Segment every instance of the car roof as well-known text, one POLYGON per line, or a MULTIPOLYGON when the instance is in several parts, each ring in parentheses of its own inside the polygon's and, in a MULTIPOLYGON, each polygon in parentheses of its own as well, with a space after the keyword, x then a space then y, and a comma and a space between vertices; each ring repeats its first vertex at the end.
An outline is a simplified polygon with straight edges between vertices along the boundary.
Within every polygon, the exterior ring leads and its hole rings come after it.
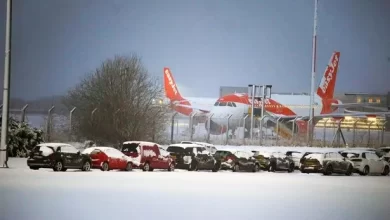
POLYGON ((180 147, 184 148, 195 147, 204 147, 204 146, 196 144, 172 144, 167 147, 180 147))
POLYGON ((142 146, 144 145, 148 146, 152 146, 156 145, 159 146, 159 144, 153 142, 139 141, 127 141, 122 143, 124 144, 122 145, 127 144, 137 144, 142 146))
POLYGON ((345 153, 355 153, 359 154, 364 153, 376 153, 371 150, 355 149, 351 150, 353 149, 350 150, 345 150, 340 152, 345 153))
POLYGON ((68 146, 75 147, 69 144, 63 143, 58 143, 52 142, 54 143, 41 143, 36 146, 43 147, 51 147, 56 148, 62 146, 68 146))

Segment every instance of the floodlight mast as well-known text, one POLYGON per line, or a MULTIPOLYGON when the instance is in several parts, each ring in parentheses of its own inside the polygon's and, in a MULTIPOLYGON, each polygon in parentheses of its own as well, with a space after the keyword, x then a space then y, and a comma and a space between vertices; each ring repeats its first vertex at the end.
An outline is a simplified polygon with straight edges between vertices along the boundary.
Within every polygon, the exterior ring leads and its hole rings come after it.
POLYGON ((10 83, 11 53, 11 28, 12 21, 11 23, 12 15, 12 0, 7 0, 7 11, 6 20, 5 53, 4 76, 3 100, 2 117, 1 135, 0 146, 0 167, 8 167, 6 164, 7 160, 6 156, 7 152, 8 127, 9 107, 9 87, 10 83))
POLYGON ((314 103, 315 90, 316 70, 316 56, 317 36, 317 12, 318 0, 314 0, 314 24, 313 28, 312 57, 312 64, 311 83, 311 91, 309 117, 309 131, 308 129, 310 140, 311 144, 313 127, 314 109, 313 107, 314 103))

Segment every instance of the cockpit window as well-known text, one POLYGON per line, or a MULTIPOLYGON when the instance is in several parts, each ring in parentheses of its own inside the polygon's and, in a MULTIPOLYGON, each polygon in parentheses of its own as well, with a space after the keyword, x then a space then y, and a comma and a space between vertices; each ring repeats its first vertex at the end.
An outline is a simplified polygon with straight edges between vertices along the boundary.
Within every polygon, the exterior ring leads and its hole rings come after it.
POLYGON ((215 106, 219 106, 219 102, 217 102, 213 105, 215 106))
POLYGON ((227 103, 225 102, 221 102, 220 101, 219 106, 227 106, 227 103))
POLYGON ((230 107, 234 107, 233 106, 231 102, 228 102, 228 106, 230 107))
POLYGON ((235 107, 237 107, 235 103, 233 102, 232 101, 232 106, 235 107))

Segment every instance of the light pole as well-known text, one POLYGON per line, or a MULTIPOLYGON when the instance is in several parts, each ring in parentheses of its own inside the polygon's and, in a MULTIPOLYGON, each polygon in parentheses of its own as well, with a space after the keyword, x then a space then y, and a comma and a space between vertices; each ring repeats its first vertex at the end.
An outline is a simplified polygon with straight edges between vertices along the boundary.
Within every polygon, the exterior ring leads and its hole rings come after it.
POLYGON ((311 83, 311 91, 310 104, 310 108, 309 117, 310 115, 309 122, 310 120, 309 127, 309 138, 311 143, 312 137, 314 111, 313 107, 314 103, 315 84, 316 74, 316 55, 317 35, 317 10, 318 0, 314 0, 315 4, 314 5, 314 24, 313 28, 312 57, 312 64, 311 83))
POLYGON ((7 162, 6 153, 7 149, 8 129, 9 105, 9 88, 10 84, 11 52, 11 39, 12 21, 11 23, 12 17, 12 0, 7 0, 7 4, 6 27, 6 32, 5 53, 4 76, 3 102, 2 121, 1 131, 0 152, 0 167, 8 167, 6 163, 7 162))
POLYGON ((253 135, 254 117, 254 106, 256 91, 257 88, 259 88, 259 85, 248 84, 248 98, 250 98, 251 106, 251 110, 250 127, 250 136, 251 142, 253 139, 253 135))

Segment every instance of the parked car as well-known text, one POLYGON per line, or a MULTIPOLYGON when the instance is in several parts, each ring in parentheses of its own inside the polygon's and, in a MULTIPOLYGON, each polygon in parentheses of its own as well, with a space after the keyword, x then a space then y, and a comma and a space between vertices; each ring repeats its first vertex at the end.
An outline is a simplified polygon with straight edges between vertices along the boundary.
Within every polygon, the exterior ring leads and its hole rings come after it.
POLYGON ((390 147, 380 147, 382 148, 378 148, 377 153, 377 155, 381 158, 383 158, 386 162, 390 163, 390 147))
POLYGON ((179 169, 186 169, 190 171, 205 170, 211 170, 216 173, 220 168, 220 162, 216 160, 206 148, 206 147, 196 144, 173 144, 168 146, 167 150, 174 159, 176 163, 176 167, 179 169))
POLYGON ((385 176, 389 175, 390 170, 389 167, 390 167, 388 162, 387 162, 383 159, 378 157, 378 156, 374 151, 354 150, 346 150, 341 152, 342 155, 346 157, 354 163, 354 172, 358 173, 361 175, 378 174, 385 175, 385 176))
POLYGON ((230 150, 218 150, 215 154, 216 159, 221 161, 221 170, 232 170, 233 172, 242 171, 249 171, 256 172, 260 171, 260 164, 258 160, 253 157, 253 153, 251 152, 244 151, 230 150))
POLYGON ((270 160, 269 158, 265 156, 263 152, 259 151, 252 151, 253 155, 254 158, 258 161, 260 165, 260 169, 265 170, 269 170, 270 160))
POLYGON ((263 154, 265 158, 269 160, 269 165, 267 170, 270 172, 281 171, 288 171, 289 173, 294 172, 295 167, 293 159, 289 156, 288 155, 287 157, 285 153, 277 152, 270 152, 268 153, 264 152, 263 154))
POLYGON ((300 161, 304 154, 304 152, 296 151, 286 151, 285 155, 291 158, 292 159, 294 163, 295 169, 299 169, 300 165, 300 161))
POLYGON ((216 150, 217 151, 216 147, 212 144, 207 143, 203 142, 199 142, 187 141, 181 141, 180 144, 195 144, 200 145, 204 147, 206 147, 206 148, 211 154, 215 154, 216 150))
POLYGON ((132 158, 128 156, 127 156, 120 151, 112 147, 90 147, 86 149, 81 153, 84 154, 89 155, 91 158, 92 164, 92 168, 99 169, 103 171, 107 171, 117 169, 119 170, 130 171, 133 169, 133 164, 137 162, 132 158))
POLYGON ((41 168, 51 168, 55 171, 65 171, 68 169, 80 169, 83 171, 89 171, 91 167, 91 158, 87 155, 81 154, 81 152, 71 145, 62 143, 42 143, 33 148, 27 160, 27 165, 31 168, 29 169, 37 170, 41 168))
POLYGON ((332 175, 333 173, 342 174, 349 176, 353 173, 354 163, 347 159, 337 152, 306 152, 300 161, 301 165, 300 170, 303 173, 315 173, 320 172, 326 175, 332 175))
POLYGON ((174 171, 175 167, 175 163, 173 159, 170 155, 164 154, 161 153, 161 146, 156 143, 151 142, 135 141, 128 141, 124 142, 122 147, 121 152, 127 156, 131 157, 133 160, 133 168, 138 168, 144 171, 152 171, 155 169, 166 169, 169 171, 174 171))

